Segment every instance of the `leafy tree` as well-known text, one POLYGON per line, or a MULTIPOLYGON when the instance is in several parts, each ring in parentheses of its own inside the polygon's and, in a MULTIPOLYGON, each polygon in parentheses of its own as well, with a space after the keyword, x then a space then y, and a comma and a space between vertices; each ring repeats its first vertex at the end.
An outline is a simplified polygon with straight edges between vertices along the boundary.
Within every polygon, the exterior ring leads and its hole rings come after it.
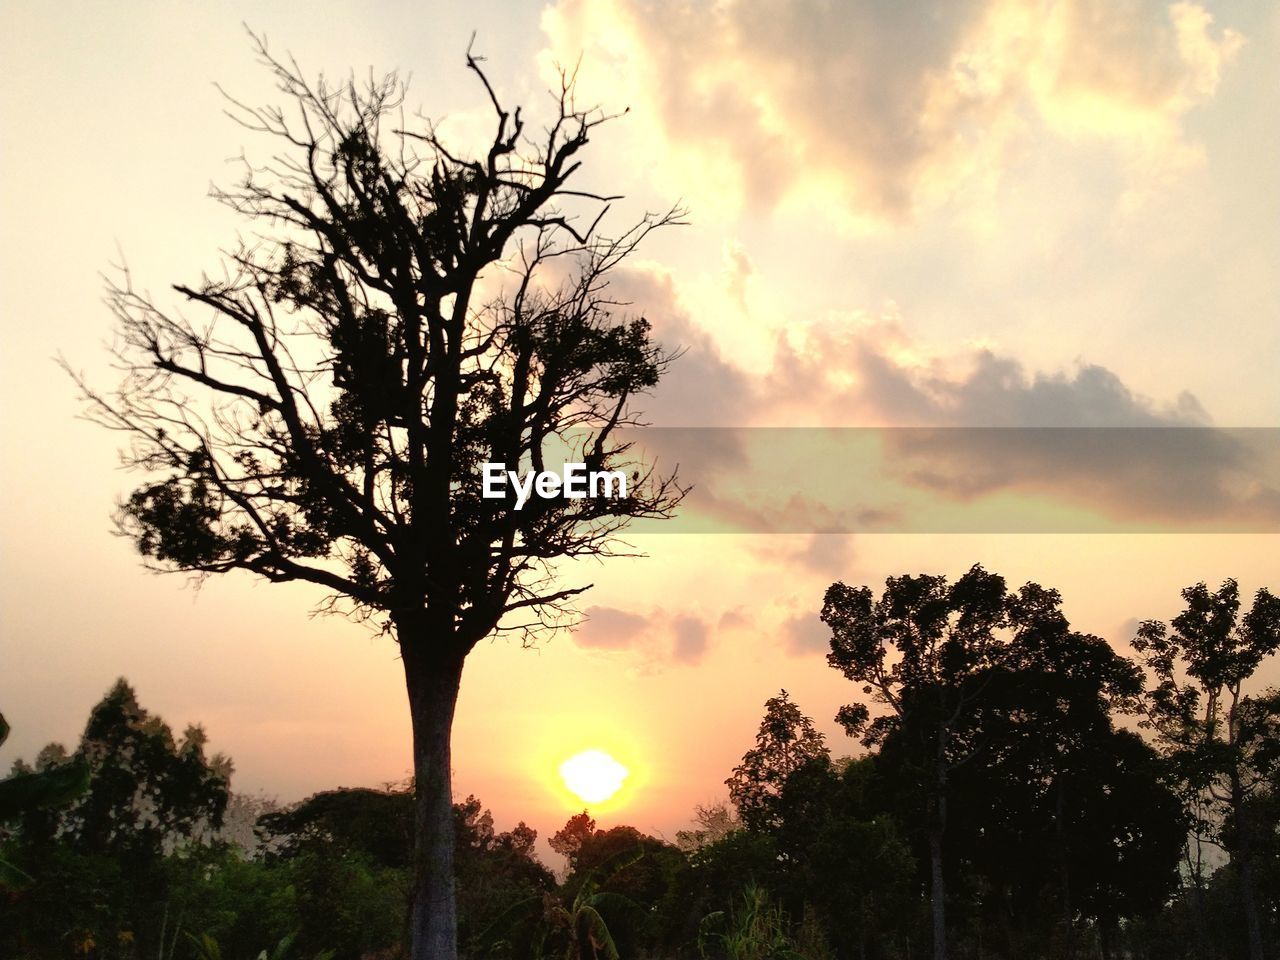
POLYGON ((475 56, 466 59, 494 108, 493 140, 473 157, 441 140, 433 124, 404 129, 402 83, 393 75, 362 84, 311 82, 258 47, 290 108, 230 106, 248 130, 272 140, 281 152, 265 163, 246 163, 243 181, 215 196, 252 221, 261 239, 233 251, 211 278, 174 288, 201 316, 194 320, 135 289, 128 277, 109 289, 124 380, 113 395, 81 385, 94 417, 130 437, 129 462, 148 477, 123 505, 118 523, 154 568, 204 575, 244 570, 274 582, 303 580, 329 592, 323 608, 376 620, 399 642, 410 708, 416 797, 413 957, 451 960, 456 954, 450 735, 464 659, 477 642, 499 630, 515 631, 526 640, 570 617, 572 599, 587 588, 558 580, 557 560, 609 554, 632 517, 667 517, 683 494, 679 485, 632 460, 617 430, 634 422, 633 398, 654 387, 669 361, 642 318, 624 318, 606 290, 609 276, 653 229, 680 219, 675 209, 607 237, 601 223, 610 198, 578 185, 583 150, 608 115, 576 105, 571 77, 556 91, 550 123, 539 132, 501 104, 475 56), (519 470, 555 465, 562 459, 630 475, 623 497, 539 496, 518 510, 514 499, 483 499, 478 467, 491 460, 519 470))
POLYGON ((579 814, 575 814, 568 819, 565 825, 550 838, 549 843, 553 851, 565 857, 570 871, 576 870, 578 863, 578 856, 584 845, 594 836, 596 829, 596 822, 586 809, 579 814))
POLYGON ((183 840, 210 838, 220 826, 228 798, 232 765, 223 755, 205 756, 206 733, 197 725, 188 726, 181 739, 175 738, 167 724, 140 706, 134 689, 122 677, 93 709, 77 751, 93 772, 89 792, 59 814, 58 832, 87 853, 143 852, 154 857, 183 840))
POLYGON ((1133 710, 1143 685, 1139 669, 1101 638, 1074 631, 1063 614, 1059 592, 1029 583, 1007 598, 1009 639, 983 693, 961 726, 962 739, 979 747, 973 760, 952 779, 951 850, 965 862, 969 882, 982 877, 984 899, 1013 956, 1027 951, 1011 938, 1043 943, 1057 931, 1061 950, 1070 952, 1080 918, 1094 922, 1103 936, 1113 936, 1120 918, 1158 910, 1176 883, 1176 863, 1185 826, 1180 803, 1169 787, 1167 768, 1136 735, 1114 728, 1113 715, 1133 710))
POLYGON ((811 763, 801 768, 785 782, 779 804, 780 823, 775 832, 783 879, 776 889, 795 917, 803 919, 807 913, 820 923, 826 938, 842 957, 892 956, 894 941, 915 923, 919 901, 914 884, 916 863, 896 816, 887 807, 874 757, 830 763, 811 763))
POLYGON ((409 867, 412 863, 413 796, 411 790, 397 789, 340 788, 315 794, 287 808, 266 813, 258 818, 257 832, 275 856, 286 858, 305 846, 318 844, 357 851, 388 867, 409 867))
POLYGON ((643 920, 645 910, 626 896, 604 887, 620 872, 629 869, 644 857, 644 849, 631 848, 619 852, 577 876, 575 883, 556 892, 544 892, 513 904, 492 922, 478 939, 478 956, 492 956, 499 952, 530 958, 561 956, 568 960, 617 960, 621 954, 615 936, 618 922, 643 920))
POLYGON ((946 899, 943 841, 947 826, 951 776, 972 758, 978 746, 960 735, 964 724, 990 682, 990 669, 1003 653, 1004 643, 998 633, 1007 623, 1005 581, 976 565, 952 585, 943 576, 890 577, 878 602, 868 587, 851 588, 838 581, 827 590, 821 616, 832 632, 828 662, 889 710, 872 721, 867 705, 859 703, 842 708, 837 718, 851 736, 860 736, 869 748, 883 744, 891 733, 910 745, 927 807, 934 960, 945 960, 947 954, 946 899))
POLYGON ((1251 701, 1244 688, 1263 662, 1280 649, 1280 599, 1264 588, 1257 591, 1251 608, 1241 616, 1238 584, 1229 579, 1213 592, 1202 581, 1181 591, 1186 608, 1168 624, 1157 620, 1143 621, 1132 644, 1156 679, 1147 701, 1149 719, 1169 753, 1181 766, 1188 791, 1204 812, 1202 829, 1226 846, 1237 872, 1251 960, 1262 960, 1267 955, 1263 920, 1258 904, 1255 845, 1258 831, 1251 823, 1251 798, 1266 779, 1256 760, 1269 764, 1275 748, 1262 733, 1272 726, 1267 716, 1276 708, 1272 700, 1251 701))
MULTIPOLYGON (((177 919, 187 910, 186 887, 173 881, 183 857, 195 859, 217 833, 227 801, 231 763, 222 756, 205 757, 206 736, 199 726, 190 726, 179 740, 163 720, 142 708, 132 687, 121 678, 93 709, 72 760, 90 770, 88 789, 73 802, 57 809, 27 811, 19 826, 13 861, 35 880, 14 905, 23 923, 13 923, 14 935, 39 946, 69 943, 126 944, 144 954, 168 952, 177 936, 177 919)), ((54 769, 67 762, 67 751, 53 743, 37 759, 36 770, 54 769)), ((0 902, 0 933, 10 927, 0 902)))
POLYGON ((783 689, 779 695, 766 701, 765 712, 756 739, 756 746, 747 752, 726 783, 741 822, 749 829, 766 830, 778 824, 780 819, 778 805, 785 782, 798 770, 811 762, 825 762, 830 758, 823 736, 783 689))
MULTIPOLYGON (((291 878, 293 928, 301 931, 298 945, 311 951, 332 946, 340 957, 364 955, 372 950, 390 949, 401 943, 408 912, 414 806, 412 790, 393 786, 384 789, 346 788, 318 793, 288 808, 263 815, 258 821, 268 859, 291 878)), ((554 888, 554 878, 533 852, 538 833, 522 822, 509 832, 495 832, 492 816, 475 796, 454 805, 455 858, 460 943, 463 953, 482 956, 483 935, 507 909, 554 888)))
POLYGON ((633 905, 611 921, 612 937, 624 954, 630 955, 668 948, 680 923, 667 923, 667 916, 672 906, 670 900, 680 888, 689 863, 677 847, 628 825, 619 825, 606 829, 597 829, 593 819, 584 811, 569 818, 564 827, 551 838, 551 846, 568 859, 569 869, 561 888, 563 897, 573 899, 584 884, 592 884, 603 894, 621 896, 627 905, 633 905))
POLYGON ((461 952, 479 958, 487 958, 485 937, 502 916, 518 904, 541 898, 555 888, 555 877, 538 858, 534 849, 538 833, 521 821, 511 831, 495 832, 492 816, 473 795, 454 807, 457 836, 456 870, 459 895, 459 931, 461 952))
POLYGON ((948 931, 945 914, 948 897, 963 905, 967 924, 986 947, 1003 939, 1009 956, 1017 956, 1059 937, 1058 950, 1070 953, 1081 920, 1094 924, 1100 936, 1114 938, 1121 918, 1160 909, 1175 882, 1177 853, 1184 825, 1179 803, 1169 787, 1167 768, 1137 736, 1115 728, 1114 716, 1135 710, 1142 687, 1141 671, 1102 639, 1070 629, 1058 592, 1031 582, 1010 593, 1003 579, 976 566, 953 584, 934 576, 890 578, 879 601, 866 589, 833 584, 826 596, 822 617, 832 631, 830 663, 886 709, 873 720, 866 702, 846 706, 837 719, 871 748, 886 808, 897 812, 924 837, 935 957, 946 956, 948 931), (983 919, 996 924, 997 936, 983 935, 983 919))
POLYGON ((689 869, 679 876, 668 900, 665 921, 674 939, 684 944, 696 941, 702 920, 709 914, 728 911, 751 884, 776 891, 786 884, 775 837, 771 834, 737 829, 714 841, 702 845, 688 855, 689 869))
MULTIPOLYGON (((827 938, 848 955, 866 956, 877 941, 887 941, 906 914, 914 862, 893 818, 877 808, 868 793, 873 771, 866 761, 832 763, 823 737, 785 692, 767 702, 757 741, 727 783, 748 834, 766 834, 770 839, 768 869, 746 870, 725 887, 718 910, 733 918, 743 905, 729 906, 722 898, 753 898, 745 883, 769 892, 793 922, 819 921, 827 938)), ((737 846, 724 840, 700 850, 694 868, 697 874, 737 846)))
MULTIPOLYGON (((17 772, 0 782, 0 839, 4 838, 3 825, 40 811, 45 811, 68 805, 88 789, 90 773, 88 765, 81 757, 67 761, 41 765, 42 769, 17 772)), ((0 889, 22 885, 31 880, 30 876, 0 856, 0 889)), ((11 728, 0 713, 0 746, 7 738, 11 728)))
MULTIPOLYGON (((273 935, 295 933, 299 949, 309 953, 331 948, 339 958, 357 958, 373 951, 392 949, 403 942, 408 916, 412 861, 413 797, 409 789, 344 788, 320 792, 282 810, 269 812, 259 817, 257 832, 264 842, 265 858, 274 872, 286 879, 284 911, 288 924, 273 935)), ((245 935, 237 931, 235 941, 242 941, 245 935)))

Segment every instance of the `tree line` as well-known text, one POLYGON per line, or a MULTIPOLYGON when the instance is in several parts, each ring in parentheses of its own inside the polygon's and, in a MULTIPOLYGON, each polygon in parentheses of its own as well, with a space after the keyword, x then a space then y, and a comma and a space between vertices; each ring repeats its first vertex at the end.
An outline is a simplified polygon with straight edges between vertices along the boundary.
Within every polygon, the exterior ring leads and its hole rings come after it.
MULTIPOLYGON (((881 592, 836 582, 826 593, 821 617, 830 630, 829 664, 853 682, 855 694, 835 719, 864 747, 856 756, 839 756, 785 689, 767 701, 755 743, 727 778, 728 802, 697 809, 691 828, 662 839, 623 824, 603 829, 583 810, 548 839, 566 867, 556 875, 535 854, 536 832, 524 823, 502 832, 475 796, 451 807, 459 952, 473 958, 857 958, 1267 958, 1280 942, 1280 692, 1259 688, 1258 674, 1280 648, 1280 600, 1264 588, 1245 610, 1236 582, 1188 587, 1177 618, 1142 622, 1127 657, 1101 638, 1071 628, 1057 592, 1030 582, 1017 590, 977 565, 955 581, 930 575, 889 578, 881 592)), ((74 752, 54 743, 0 782, 0 955, 17 957, 168 958, 391 958, 407 955, 412 931, 415 813, 413 783, 326 791, 284 808, 231 794, 231 760, 206 753, 206 735, 195 725, 178 737, 121 679, 94 709, 74 752)))

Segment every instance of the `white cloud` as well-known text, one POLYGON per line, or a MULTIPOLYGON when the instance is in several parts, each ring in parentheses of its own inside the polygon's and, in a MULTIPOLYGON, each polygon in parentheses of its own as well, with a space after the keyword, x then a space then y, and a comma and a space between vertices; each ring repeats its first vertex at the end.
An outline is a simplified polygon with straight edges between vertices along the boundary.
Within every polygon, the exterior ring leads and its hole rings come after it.
POLYGON ((1244 41, 1232 29, 1217 29, 1205 8, 1185 1, 1168 6, 1147 0, 972 0, 933 5, 857 2, 726 0, 654 4, 639 0, 559 0, 542 18, 549 44, 544 60, 572 61, 585 52, 582 82, 586 95, 636 107, 633 134, 664 159, 656 169, 699 206, 766 209, 796 203, 854 223, 894 222, 961 192, 990 189, 1016 155, 1036 137, 1102 141, 1117 147, 1133 180, 1133 194, 1200 161, 1201 149, 1184 134, 1184 115, 1215 94, 1224 68, 1244 41))

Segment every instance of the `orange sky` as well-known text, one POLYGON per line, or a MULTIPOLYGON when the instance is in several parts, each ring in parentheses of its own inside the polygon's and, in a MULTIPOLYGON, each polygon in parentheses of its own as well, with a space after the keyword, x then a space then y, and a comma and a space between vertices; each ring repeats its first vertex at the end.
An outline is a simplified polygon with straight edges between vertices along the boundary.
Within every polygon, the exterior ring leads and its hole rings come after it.
MULTIPOLYGON (((538 111, 553 63, 582 59, 581 97, 632 110, 592 144, 586 177, 630 197, 620 215, 684 199, 693 224, 656 239, 621 282, 663 336, 690 349, 650 407, 661 421, 713 425, 1278 425, 1280 187, 1267 160, 1280 151, 1280 11, 1274 5, 993 0, 943 5, 587 2, 424 11, 419 4, 314 5, 309 23, 246 4, 86 6, 73 15, 30 2, 6 8, 0 292, 4 547, 0 562, 0 705, 15 728, 0 766, 52 739, 75 740, 91 705, 121 673, 173 725, 199 720, 237 766, 235 789, 295 799, 317 789, 401 779, 408 768, 408 727, 393 643, 339 619, 309 620, 315 593, 232 577, 195 591, 141 571, 128 544, 109 536, 109 509, 131 480, 116 470, 116 439, 76 419, 74 389, 50 359, 59 351, 97 382, 110 382, 100 343, 110 335, 99 275, 124 252, 140 284, 156 291, 210 268, 239 225, 204 195, 248 137, 221 116, 215 81, 252 103, 270 94, 239 27, 244 19, 311 71, 398 67, 412 74, 412 97, 463 141, 486 131, 484 104, 460 63, 473 28, 501 93, 538 111)), ((583 602, 593 621, 530 652, 501 640, 477 649, 467 667, 456 732, 455 791, 480 795, 504 827, 523 817, 547 837, 578 806, 555 775, 562 759, 590 746, 613 752, 633 773, 600 817, 672 836, 698 804, 724 797, 723 780, 752 740, 764 700, 784 686, 844 751, 831 717, 856 692, 825 664, 815 612, 831 580, 874 583, 899 572, 959 573, 978 561, 1018 584, 1030 579, 1061 589, 1074 624, 1123 644, 1137 618, 1173 615, 1182 585, 1237 576, 1245 590, 1280 585, 1276 534, 812 535, 654 535, 638 541, 649 557, 565 572, 597 584, 583 602)))

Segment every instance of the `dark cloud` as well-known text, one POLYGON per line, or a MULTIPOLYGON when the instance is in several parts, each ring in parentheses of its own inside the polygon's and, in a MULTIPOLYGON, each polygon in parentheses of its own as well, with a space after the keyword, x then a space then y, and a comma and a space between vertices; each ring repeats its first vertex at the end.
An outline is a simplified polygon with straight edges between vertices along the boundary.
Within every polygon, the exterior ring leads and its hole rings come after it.
POLYGON ((954 429, 887 431, 885 448, 893 470, 908 483, 965 502, 1000 491, 1051 495, 1054 499, 1097 508, 1117 519, 1170 523, 1221 523, 1226 528, 1257 523, 1273 529, 1280 520, 1280 495, 1275 471, 1280 453, 1280 435, 1276 431, 1151 427, 1123 429, 954 429))
POLYGON ((814 411, 813 422, 850 426, 872 423, 900 426, 1035 427, 1197 426, 1209 423, 1208 413, 1194 396, 1184 390, 1170 403, 1160 404, 1133 392, 1113 370, 1086 362, 1073 371, 1030 371, 1016 358, 984 349, 909 364, 897 358, 920 350, 896 324, 854 322, 809 327, 802 338, 780 340, 765 392, 773 406, 807 406, 814 411))

